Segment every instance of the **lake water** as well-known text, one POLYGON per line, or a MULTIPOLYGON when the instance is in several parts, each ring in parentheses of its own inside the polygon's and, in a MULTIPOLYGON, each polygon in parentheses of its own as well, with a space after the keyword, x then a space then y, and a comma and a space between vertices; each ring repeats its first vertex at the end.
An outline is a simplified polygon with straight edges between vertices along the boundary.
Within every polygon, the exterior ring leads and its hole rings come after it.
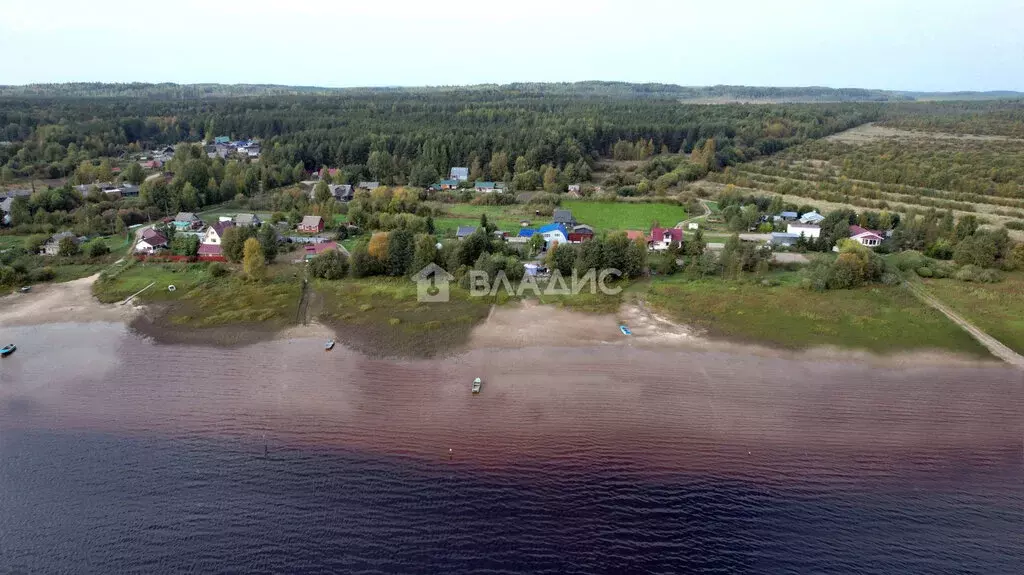
POLYGON ((283 340, 235 349, 156 345, 110 323, 0 328, 21 349, 0 363, 0 573, 686 573, 1024 573, 1024 382, 1020 372, 998 367, 888 370, 847 363, 808 363, 716 353, 619 347, 477 350, 445 360, 392 361, 371 359, 341 348, 325 354, 319 340, 283 340), (471 396, 469 383, 478 375, 486 381, 482 395, 471 396))

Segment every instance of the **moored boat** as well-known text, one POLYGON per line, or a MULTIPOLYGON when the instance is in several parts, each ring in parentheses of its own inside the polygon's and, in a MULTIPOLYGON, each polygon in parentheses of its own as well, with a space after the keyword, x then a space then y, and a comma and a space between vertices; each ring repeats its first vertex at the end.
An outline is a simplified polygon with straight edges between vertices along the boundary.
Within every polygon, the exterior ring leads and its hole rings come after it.
POLYGON ((6 357, 11 354, 18 348, 13 344, 9 344, 0 349, 0 357, 6 357))
POLYGON ((482 386, 482 382, 481 378, 477 377, 474 381, 472 385, 472 394, 476 394, 480 393, 482 386))
POLYGON ((332 339, 326 342, 325 346, 325 350, 328 351, 332 350, 335 345, 335 341, 332 339))
POLYGON ((624 325, 620 325, 619 328, 622 333, 622 334, 627 336, 632 335, 631 331, 628 327, 624 325))

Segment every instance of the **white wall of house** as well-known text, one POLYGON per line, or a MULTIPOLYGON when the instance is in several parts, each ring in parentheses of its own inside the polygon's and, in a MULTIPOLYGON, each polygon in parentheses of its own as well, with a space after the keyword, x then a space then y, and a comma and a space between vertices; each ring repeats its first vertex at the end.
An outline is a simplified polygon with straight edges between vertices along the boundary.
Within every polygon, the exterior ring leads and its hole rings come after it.
POLYGON ((151 244, 146 240, 141 240, 136 244, 135 251, 137 253, 152 254, 156 251, 157 247, 151 244))
POLYGON ((566 244, 567 240, 566 236, 559 230, 552 231, 543 233, 544 238, 547 242, 556 241, 560 244, 566 244))
POLYGON ((664 234, 661 238, 653 238, 653 241, 651 245, 651 249, 655 251, 661 251, 669 249, 673 242, 672 236, 668 234, 664 234))
POLYGON ((221 239, 219 235, 213 227, 210 227, 207 231, 201 243, 207 244, 220 245, 221 239))
POLYGON ((787 224, 787 233, 799 235, 802 234, 807 238, 819 238, 821 233, 820 227, 816 226, 803 227, 792 224, 787 224))
POLYGON ((869 247, 876 247, 880 245, 881 241, 878 237, 870 234, 860 234, 862 235, 855 236, 851 238, 859 243, 864 246, 869 247))

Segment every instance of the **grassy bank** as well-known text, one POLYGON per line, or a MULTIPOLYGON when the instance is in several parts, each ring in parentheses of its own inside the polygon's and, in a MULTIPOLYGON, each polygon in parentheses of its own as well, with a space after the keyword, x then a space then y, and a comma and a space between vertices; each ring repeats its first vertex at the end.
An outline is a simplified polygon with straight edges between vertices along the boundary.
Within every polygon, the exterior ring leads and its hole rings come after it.
POLYGON ((1019 353, 1024 353, 1024 272, 1009 274, 1003 282, 987 284, 962 282, 954 279, 924 280, 927 290, 948 306, 981 329, 1019 353))
POLYGON ((962 330, 939 313, 917 301, 908 291, 897 287, 881 287, 815 292, 800 288, 791 277, 784 277, 780 285, 772 287, 751 283, 724 281, 719 279, 692 281, 675 278, 658 279, 653 282, 646 299, 654 309, 676 321, 704 329, 710 337, 795 349, 826 346, 860 349, 882 354, 928 349, 947 350, 978 357, 988 357, 988 352, 962 330))
POLYGON ((574 217, 578 222, 588 224, 601 231, 649 230, 653 222, 658 222, 661 227, 673 227, 687 217, 685 209, 678 205, 659 203, 597 202, 581 200, 568 200, 562 202, 561 208, 571 210, 574 217))
POLYGON ((425 303, 417 301, 417 286, 407 278, 365 278, 356 280, 328 281, 316 280, 312 287, 322 300, 319 319, 336 330, 339 340, 371 355, 426 357, 457 349, 467 341, 472 328, 487 317, 493 298, 472 298, 467 291, 452 285, 449 302, 425 303))

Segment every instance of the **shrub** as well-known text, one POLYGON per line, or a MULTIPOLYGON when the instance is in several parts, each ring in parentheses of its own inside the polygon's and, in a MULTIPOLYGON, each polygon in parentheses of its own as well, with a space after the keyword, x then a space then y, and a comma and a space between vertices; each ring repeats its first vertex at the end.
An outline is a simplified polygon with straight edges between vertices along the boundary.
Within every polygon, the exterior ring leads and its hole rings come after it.
POLYGON ((934 276, 932 269, 926 266, 923 266, 916 269, 915 271, 917 275, 923 278, 930 278, 934 276))
POLYGON ((29 280, 33 282, 45 282, 54 279, 56 275, 54 269, 51 267, 48 266, 40 268, 34 269, 29 272, 29 280))
POLYGON ((977 281, 984 283, 996 283, 1002 281, 1003 277, 999 271, 994 269, 982 269, 977 275, 977 281))
POLYGON ((229 272, 228 268, 222 263, 218 262, 210 262, 207 267, 207 272, 211 277, 216 278, 224 276, 228 274, 229 272))
POLYGON ((965 265, 956 272, 954 278, 960 281, 969 282, 977 281, 977 277, 980 271, 976 266, 970 265, 965 265))
POLYGON ((98 238, 89 242, 85 247, 85 252, 88 257, 93 258, 99 258, 111 252, 105 241, 98 238))
POLYGON ((338 250, 332 249, 318 255, 311 260, 309 264, 310 273, 313 277, 331 280, 336 280, 341 279, 347 276, 349 271, 349 265, 348 258, 338 250))

